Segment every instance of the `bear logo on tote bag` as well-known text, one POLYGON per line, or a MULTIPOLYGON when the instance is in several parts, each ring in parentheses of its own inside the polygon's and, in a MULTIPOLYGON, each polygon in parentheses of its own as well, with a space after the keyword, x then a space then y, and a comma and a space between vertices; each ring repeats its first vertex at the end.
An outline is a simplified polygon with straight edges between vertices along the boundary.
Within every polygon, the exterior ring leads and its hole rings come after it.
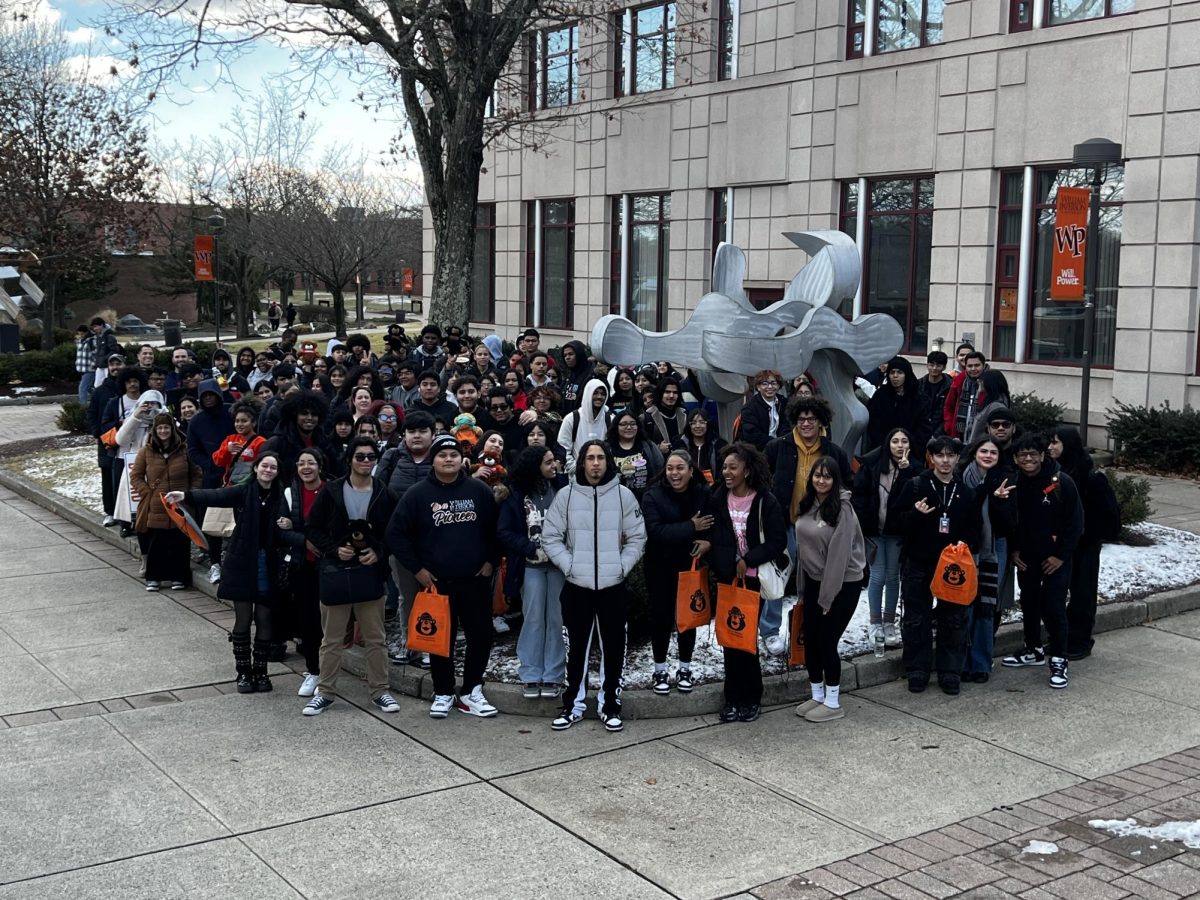
POLYGON ((692 611, 699 614, 705 612, 708 606, 708 597, 702 590, 696 590, 691 596, 690 603, 690 607, 692 611))
POLYGON ((416 622, 416 629, 418 633, 424 636, 430 637, 436 634, 438 629, 437 622, 428 612, 424 612, 418 618, 416 622))
POLYGON ((736 632, 744 631, 746 623, 746 619, 744 614, 739 607, 734 606, 730 608, 726 623, 730 629, 736 632))
POLYGON ((943 573, 943 581, 947 584, 953 586, 959 586, 965 584, 966 580, 966 575, 960 566, 956 564, 950 564, 945 569, 943 573))

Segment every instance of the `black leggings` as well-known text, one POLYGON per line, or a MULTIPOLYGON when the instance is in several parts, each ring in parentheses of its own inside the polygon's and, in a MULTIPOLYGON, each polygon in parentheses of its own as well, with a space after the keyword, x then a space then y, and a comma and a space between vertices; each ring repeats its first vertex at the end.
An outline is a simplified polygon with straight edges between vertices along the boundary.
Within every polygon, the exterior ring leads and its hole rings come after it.
POLYGON ((313 675, 320 675, 319 652, 323 634, 322 630, 319 597, 319 582, 316 566, 306 561, 302 566, 292 568, 292 587, 293 591, 290 621, 304 654, 306 670, 313 675))
POLYGON ((241 640, 250 641, 251 622, 255 627, 255 639, 259 642, 268 642, 272 640, 271 611, 267 604, 248 601, 234 601, 235 623, 231 633, 235 641, 241 640))
POLYGON ((814 684, 823 683, 828 686, 840 686, 841 661, 838 651, 838 644, 857 607, 862 586, 861 580, 843 584, 834 599, 828 612, 824 613, 818 602, 821 586, 820 582, 805 575, 803 592, 805 651, 806 665, 810 680, 814 684))
MULTIPOLYGON (((645 570, 650 618, 651 641, 654 663, 666 663, 671 634, 676 631, 676 596, 678 585, 678 573, 669 570, 663 570, 653 563, 647 563, 645 570)), ((696 629, 690 629, 678 632, 678 657, 681 664, 691 663, 696 640, 696 629)))

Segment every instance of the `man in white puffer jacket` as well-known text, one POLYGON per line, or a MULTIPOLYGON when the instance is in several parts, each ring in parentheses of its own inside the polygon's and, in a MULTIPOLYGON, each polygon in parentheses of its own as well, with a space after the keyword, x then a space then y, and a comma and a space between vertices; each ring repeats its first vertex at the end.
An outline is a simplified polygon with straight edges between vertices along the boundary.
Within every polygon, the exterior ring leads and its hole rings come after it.
POLYGON ((601 649, 602 687, 597 696, 598 711, 607 731, 620 731, 623 726, 620 713, 629 596, 624 582, 646 548, 646 531, 640 505, 630 490, 620 484, 609 448, 600 440, 588 440, 581 446, 574 480, 556 495, 543 524, 542 547, 550 559, 565 575, 566 581, 561 593, 563 621, 568 633, 567 683, 561 714, 551 723, 554 730, 565 730, 583 718, 587 691, 587 665, 593 634, 598 636, 601 649))

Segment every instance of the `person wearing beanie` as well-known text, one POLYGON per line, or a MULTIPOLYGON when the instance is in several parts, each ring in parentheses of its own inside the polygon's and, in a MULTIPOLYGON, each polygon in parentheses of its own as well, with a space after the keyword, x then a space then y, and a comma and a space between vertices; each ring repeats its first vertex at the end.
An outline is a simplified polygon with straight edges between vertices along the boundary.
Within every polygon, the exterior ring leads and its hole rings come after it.
POLYGON ((429 453, 433 463, 428 476, 408 489, 397 505, 386 532, 387 547, 424 590, 434 586, 449 597, 451 648, 449 657, 430 657, 434 696, 429 713, 432 718, 445 718, 452 707, 476 717, 491 717, 498 713, 483 694, 484 673, 491 648, 493 627, 491 613, 493 572, 499 567, 502 554, 498 538, 498 508, 492 492, 481 480, 469 477, 462 465, 462 450, 457 440, 447 434, 434 437, 429 453), (455 637, 460 624, 466 640, 462 685, 456 696, 453 655, 455 637))
POLYGON ((190 542, 186 535, 172 524, 159 495, 198 488, 202 478, 200 468, 188 461, 185 441, 170 413, 161 412, 154 416, 148 441, 139 451, 130 469, 130 485, 141 498, 135 519, 135 528, 145 541, 146 591, 158 591, 165 583, 172 590, 182 590, 191 587, 190 542))

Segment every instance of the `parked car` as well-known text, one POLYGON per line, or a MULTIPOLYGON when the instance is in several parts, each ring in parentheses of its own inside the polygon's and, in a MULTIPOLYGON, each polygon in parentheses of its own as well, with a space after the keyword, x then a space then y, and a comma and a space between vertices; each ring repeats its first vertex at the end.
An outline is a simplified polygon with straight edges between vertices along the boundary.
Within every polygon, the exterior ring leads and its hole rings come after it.
POLYGON ((126 314, 118 319, 115 330, 119 334, 133 334, 137 335, 154 334, 158 333, 158 329, 153 326, 147 324, 137 316, 130 314, 126 314))

